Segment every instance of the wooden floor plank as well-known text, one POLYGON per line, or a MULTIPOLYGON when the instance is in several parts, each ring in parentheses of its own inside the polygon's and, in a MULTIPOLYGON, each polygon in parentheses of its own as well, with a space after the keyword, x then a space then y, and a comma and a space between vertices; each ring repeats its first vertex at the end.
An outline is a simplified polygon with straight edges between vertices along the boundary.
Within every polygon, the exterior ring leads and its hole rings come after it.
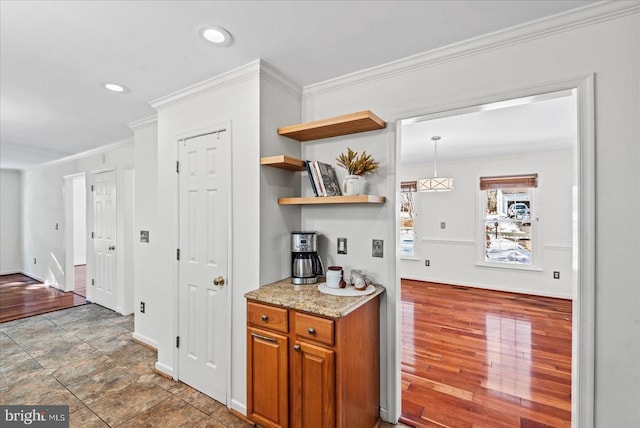
POLYGON ((0 275, 0 323, 53 311, 72 307, 82 305, 86 303, 86 299, 71 292, 63 292, 52 287, 47 286, 36 280, 27 276, 19 274, 0 275))
POLYGON ((407 280, 402 280, 402 422, 418 427, 436 426, 447 427, 562 427, 571 425, 571 350, 572 306, 569 300, 550 298, 407 280))

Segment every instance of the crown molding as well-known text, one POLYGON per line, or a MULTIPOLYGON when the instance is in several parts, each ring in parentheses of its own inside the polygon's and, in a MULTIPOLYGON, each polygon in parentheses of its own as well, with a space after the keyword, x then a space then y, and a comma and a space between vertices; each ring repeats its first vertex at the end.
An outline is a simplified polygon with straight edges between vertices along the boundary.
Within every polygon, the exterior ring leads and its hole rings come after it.
POLYGON ((640 9, 640 0, 618 0, 599 2, 551 16, 491 33, 380 65, 303 87, 302 99, 317 95, 392 77, 462 58, 520 43, 626 16, 638 13, 640 9))
POLYGON ((264 60, 260 60, 260 75, 280 88, 298 100, 300 100, 302 96, 302 87, 291 80, 279 70, 264 60))
POLYGON ((145 126, 158 123, 157 122, 157 115, 153 115, 139 120, 128 123, 127 126, 132 130, 136 130, 145 126))
POLYGON ((150 102, 151 106, 158 111, 168 108, 208 93, 218 91, 225 88, 259 76, 261 60, 257 59, 249 63, 213 77, 157 99, 150 102))
POLYGON ((25 168, 22 170, 27 171, 35 170, 40 168, 54 165, 98 155, 107 152, 121 148, 134 145, 134 141, 132 137, 127 137, 129 138, 122 139, 104 146, 98 147, 90 150, 75 154, 48 162, 25 168))

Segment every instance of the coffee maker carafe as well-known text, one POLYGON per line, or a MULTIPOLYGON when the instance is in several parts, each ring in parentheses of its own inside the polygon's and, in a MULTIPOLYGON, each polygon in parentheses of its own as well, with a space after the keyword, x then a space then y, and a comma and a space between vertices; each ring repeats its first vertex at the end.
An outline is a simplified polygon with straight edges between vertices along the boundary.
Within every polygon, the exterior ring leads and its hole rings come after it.
POLYGON ((293 284, 315 284, 318 280, 318 276, 322 275, 324 270, 322 262, 317 252, 317 232, 301 231, 296 231, 291 233, 292 271, 291 275, 293 284))

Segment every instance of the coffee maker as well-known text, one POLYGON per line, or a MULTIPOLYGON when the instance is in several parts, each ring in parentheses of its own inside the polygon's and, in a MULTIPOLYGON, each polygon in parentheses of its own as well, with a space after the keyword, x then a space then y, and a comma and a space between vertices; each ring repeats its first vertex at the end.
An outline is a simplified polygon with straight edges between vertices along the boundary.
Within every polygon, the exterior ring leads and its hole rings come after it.
POLYGON ((291 233, 292 271, 291 275, 293 284, 315 284, 318 280, 318 276, 323 275, 324 271, 322 262, 317 252, 317 232, 313 231, 296 231, 291 233))

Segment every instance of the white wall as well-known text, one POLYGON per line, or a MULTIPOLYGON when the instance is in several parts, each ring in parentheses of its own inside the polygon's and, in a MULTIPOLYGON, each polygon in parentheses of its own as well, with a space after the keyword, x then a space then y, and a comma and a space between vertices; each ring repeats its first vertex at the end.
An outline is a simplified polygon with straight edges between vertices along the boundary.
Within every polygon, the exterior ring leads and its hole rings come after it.
MULTIPOLYGON (((128 141, 76 156, 71 158, 32 168, 23 171, 22 193, 23 231, 23 272, 58 288, 64 288, 65 284, 65 212, 64 177, 84 172, 111 168, 117 170, 123 165, 133 163, 133 145, 128 141), (55 229, 56 222, 59 227, 55 229)), ((126 247, 120 247, 119 252, 126 252, 126 247)), ((88 298, 90 293, 90 287, 88 287, 88 298)), ((120 173, 117 180, 121 179, 120 173)))
POLYGON ((259 159, 260 155, 259 90, 259 62, 254 62, 223 75, 152 103, 158 111, 157 186, 158 197, 156 226, 159 231, 152 239, 158 239, 158 251, 154 254, 156 277, 155 292, 158 298, 154 300, 156 307, 149 310, 156 314, 152 322, 157 323, 158 360, 156 368, 173 376, 176 362, 175 341, 177 330, 177 266, 174 253, 178 247, 178 193, 175 169, 177 157, 177 136, 198 132, 203 129, 222 124, 229 127, 231 148, 233 238, 232 262, 233 270, 229 274, 228 286, 233 296, 229 315, 231 327, 231 406, 242 413, 246 412, 246 370, 244 362, 246 357, 245 329, 246 317, 244 293, 257 288, 260 284, 258 262, 261 256, 258 241, 260 234, 260 193, 259 159))
POLYGON ((21 174, 19 170, 2 169, 0 172, 0 275, 4 274, 17 273, 22 271, 22 256, 21 252, 22 244, 21 227, 22 223, 21 216, 21 174))
MULTIPOLYGON (((280 197, 299 196, 301 173, 265 166, 260 169, 260 285, 265 285, 291 276, 290 241, 291 232, 301 228, 301 217, 300 206, 279 206, 276 201, 280 197)), ((263 157, 283 154, 297 158, 301 157, 301 142, 277 135, 277 128, 290 124, 299 123, 301 108, 301 89, 287 81, 275 70, 263 63, 263 70, 268 66, 268 72, 261 73, 260 82, 260 156, 263 157)))
MULTIPOLYGON (((416 193, 417 215, 415 219, 417 260, 402 259, 400 266, 400 276, 406 278, 565 298, 572 298, 573 271, 572 264, 572 213, 573 153, 569 151, 556 151, 543 153, 442 162, 437 163, 441 175, 455 177, 455 190, 451 192, 431 193, 416 193), (479 177, 484 176, 509 175, 524 173, 539 173, 538 198, 534 208, 539 221, 531 223, 538 229, 535 244, 542 247, 540 266, 541 271, 496 268, 476 266, 477 258, 477 240, 479 177), (560 280, 553 280, 553 271, 560 271, 560 280), (425 267, 424 259, 430 259, 430 267, 425 267), (440 229, 440 222, 446 222, 446 229, 440 229)), ((403 165, 399 173, 401 181, 418 179, 430 174, 433 164, 403 165)))
MULTIPOLYGON (((552 21, 562 28, 551 32, 546 22, 512 30, 508 37, 491 36, 398 63, 305 88, 303 92, 303 120, 312 120, 369 108, 387 121, 446 110, 448 105, 589 74, 595 72, 596 130, 596 317, 595 384, 595 418, 597 426, 640 427, 640 277, 640 200, 637 196, 640 182, 640 132, 637 119, 640 115, 640 20, 637 7, 631 12, 620 12, 616 9, 633 3, 614 2, 601 7, 613 9, 609 16, 592 19, 586 11, 569 18, 564 16, 552 21), (584 12, 585 20, 575 26, 571 21, 581 17, 584 12)), ((355 252, 348 263, 370 269, 387 288, 387 309, 392 316, 398 304, 392 299, 397 289, 395 264, 381 264, 368 256, 371 236, 386 237, 388 243, 395 227, 395 153, 393 129, 388 127, 387 132, 362 134, 310 145, 304 156, 331 159, 347 145, 372 151, 386 168, 376 174, 377 183, 374 190, 391 198, 385 207, 311 208, 303 210, 303 224, 327 233, 332 245, 336 236, 350 236, 350 251, 355 252)), ((391 405, 392 395, 382 399, 382 406, 391 405)))
POLYGON ((83 176, 73 179, 73 241, 74 265, 81 265, 86 264, 86 247, 87 243, 86 222, 86 178, 83 176))
POLYGON ((158 141, 157 122, 155 117, 130 125, 134 132, 134 153, 136 169, 135 192, 135 220, 133 241, 134 251, 134 297, 135 323, 133 337, 157 349, 160 324, 157 320, 163 316, 160 311, 161 305, 157 302, 163 297, 158 291, 158 287, 163 281, 157 275, 157 263, 156 255, 159 251, 159 245, 161 232, 157 227, 157 200, 158 196, 157 179, 157 145, 158 141), (149 231, 149 243, 140 242, 140 230, 149 231), (145 302, 145 314, 139 312, 140 302, 145 302))

